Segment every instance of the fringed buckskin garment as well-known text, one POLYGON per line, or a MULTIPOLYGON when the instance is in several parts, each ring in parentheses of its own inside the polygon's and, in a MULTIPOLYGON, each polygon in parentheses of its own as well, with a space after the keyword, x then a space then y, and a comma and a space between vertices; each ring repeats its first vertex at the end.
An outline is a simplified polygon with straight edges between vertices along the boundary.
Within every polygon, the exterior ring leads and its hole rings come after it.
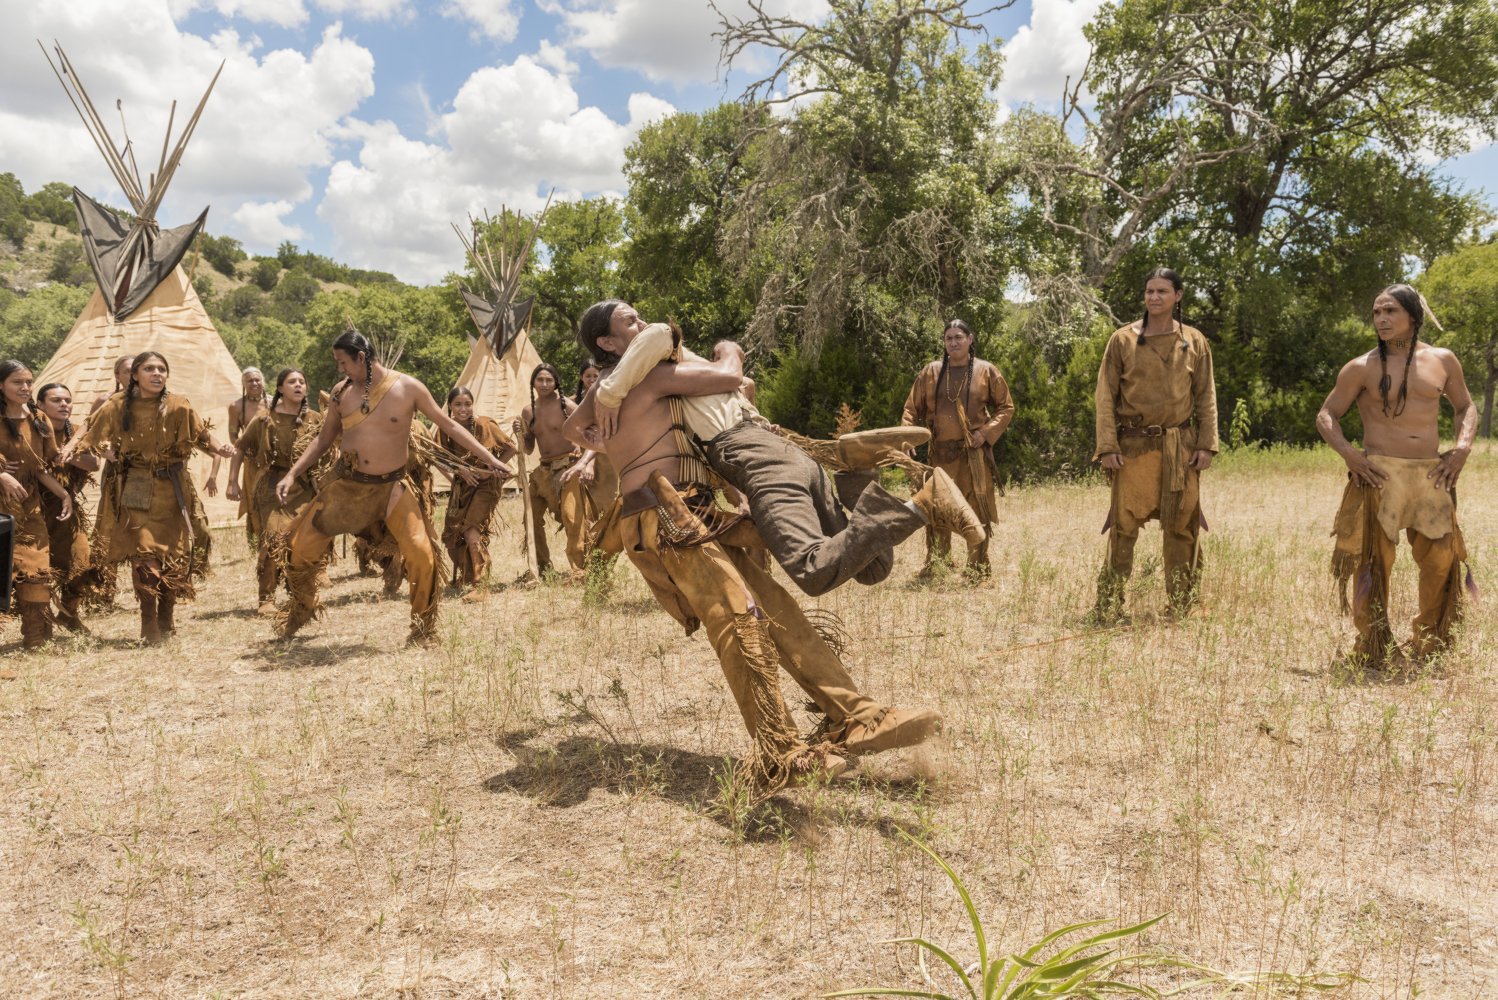
POLYGON ((155 399, 134 398, 127 403, 125 393, 113 395, 91 418, 81 437, 82 447, 95 454, 109 446, 119 461, 106 499, 100 499, 100 520, 108 513, 114 523, 100 526, 99 539, 108 539, 108 551, 94 550, 95 562, 107 571, 112 564, 127 560, 132 563, 134 587, 142 609, 142 637, 150 641, 172 631, 175 602, 194 598, 197 583, 208 575, 211 540, 207 519, 186 460, 204 444, 211 425, 199 416, 185 397, 169 392, 155 399), (125 406, 130 406, 130 429, 124 429, 125 406))
POLYGON ((586 566, 598 561, 606 565, 614 560, 615 554, 604 553, 594 547, 590 539, 596 537, 596 527, 600 518, 608 511, 619 491, 619 477, 608 457, 601 452, 595 454, 593 461, 594 478, 586 483, 574 477, 564 485, 561 501, 569 564, 586 566))
MULTIPOLYGON (((41 490, 41 500, 49 535, 49 556, 52 570, 56 621, 73 631, 87 631, 79 614, 85 599, 95 588, 99 575, 91 566, 90 521, 82 502, 82 494, 92 479, 89 472, 73 465, 53 472, 72 498, 72 517, 61 521, 62 501, 49 491, 41 490)), ((72 436, 66 431, 54 429, 54 441, 59 451, 72 436)))
POLYGON ((49 552, 50 538, 41 498, 47 491, 37 476, 50 470, 57 452, 53 434, 40 432, 29 416, 18 421, 0 420, 0 469, 13 462, 16 467, 12 474, 27 493, 18 500, 0 492, 0 511, 14 518, 14 529, 12 558, 14 613, 20 617, 23 646, 34 649, 52 637, 51 600, 54 575, 49 552))
MULTIPOLYGON (((924 518, 879 486, 876 472, 840 472, 835 489, 820 464, 805 451, 775 433, 739 391, 670 399, 673 423, 699 441, 702 454, 714 472, 737 490, 746 500, 765 547, 802 591, 817 597, 852 579, 868 585, 884 580, 893 568, 895 545, 926 523, 924 518)), ((614 407, 661 361, 679 357, 679 346, 669 325, 653 324, 636 336, 618 365, 604 375, 594 393, 599 404, 614 407)))
MULTIPOLYGON (((443 523, 442 540, 453 568, 454 581, 471 587, 487 577, 490 564, 489 548, 496 507, 501 497, 502 481, 494 476, 480 478, 476 485, 470 485, 453 475, 450 496, 443 523), (465 545, 464 537, 470 528, 478 532, 479 544, 476 548, 465 545)), ((515 450, 514 443, 491 417, 478 416, 467 429, 486 449, 502 461, 515 450)), ((439 447, 457 454, 461 449, 439 431, 436 436, 439 447)))
POLYGON ((1173 334, 1147 337, 1140 345, 1138 323, 1118 329, 1109 340, 1099 372, 1096 394, 1096 459, 1111 452, 1123 455, 1123 469, 1109 473, 1112 484, 1110 509, 1103 529, 1108 535, 1108 557, 1099 577, 1097 613, 1114 618, 1122 611, 1125 584, 1132 571, 1134 549, 1141 526, 1156 517, 1162 522, 1163 558, 1167 591, 1172 610, 1184 611, 1197 595, 1202 567, 1199 533, 1207 525, 1200 506, 1199 473, 1188 465, 1196 450, 1219 451, 1215 388, 1210 347, 1197 329, 1177 323, 1173 334))
POLYGON ((410 583, 411 619, 410 642, 425 643, 435 637, 439 610, 440 580, 445 577, 440 540, 429 515, 423 509, 406 467, 378 477, 358 472, 357 454, 345 452, 328 478, 293 521, 289 529, 290 549, 285 581, 292 601, 286 613, 278 616, 277 628, 286 637, 322 613, 318 595, 318 576, 335 537, 340 534, 388 533, 399 549, 405 579, 410 583))
POLYGON ((254 478, 254 494, 248 498, 252 521, 256 525, 258 601, 263 611, 269 614, 278 586, 285 577, 289 558, 290 529, 297 516, 315 495, 315 474, 311 471, 296 480, 284 504, 277 499, 276 487, 315 439, 322 424, 323 414, 309 410, 303 413, 298 427, 298 415, 266 411, 252 417, 234 444, 258 471, 254 478))
POLYGON ((1461 529, 1457 523, 1455 492, 1438 488, 1429 476, 1439 459, 1405 459, 1369 455, 1370 464, 1388 476, 1381 489, 1359 486, 1349 478, 1334 525, 1335 546, 1331 569, 1339 585, 1343 612, 1351 611, 1358 634, 1353 655, 1366 658, 1367 666, 1380 667, 1388 663, 1394 642, 1387 614, 1390 576, 1396 555, 1398 533, 1404 530, 1419 571, 1418 613, 1412 622, 1411 652, 1417 657, 1425 657, 1448 645, 1452 628, 1462 615, 1464 586, 1476 594, 1470 568, 1462 569, 1468 558, 1461 529), (1354 589, 1349 602, 1349 583, 1354 589))
MULTIPOLYGON (((933 434, 928 449, 928 464, 948 472, 984 526, 987 537, 969 552, 969 569, 986 574, 990 571, 989 540, 998 517, 992 447, 1013 420, 1015 408, 1007 382, 992 363, 974 357, 971 368, 948 365, 943 378, 941 361, 930 362, 915 380, 905 404, 901 422, 906 425, 928 427, 933 434), (970 433, 980 433, 986 445, 977 449, 970 447, 970 433)), ((934 560, 950 558, 951 532, 927 526, 927 571, 934 560)))
MULTIPOLYGON (((560 476, 580 458, 580 452, 575 451, 543 458, 529 473, 527 502, 531 503, 533 538, 538 570, 543 573, 551 567, 551 557, 545 515, 549 512, 558 525, 565 531, 567 526, 562 504, 563 488, 560 476)), ((567 546, 568 561, 574 571, 583 571, 586 567, 586 561, 581 554, 574 560, 572 546, 567 546)))
POLYGON ((662 607, 691 634, 702 626, 719 660, 752 742, 745 771, 759 788, 772 791, 822 760, 822 754, 852 721, 875 725, 886 708, 860 693, 834 649, 793 598, 758 565, 753 552, 763 547, 752 522, 724 504, 720 487, 692 453, 680 417, 681 407, 670 397, 681 484, 673 486, 657 471, 648 485, 617 498, 600 524, 598 545, 607 552, 625 551, 662 607), (797 735, 779 684, 779 669, 787 671, 827 717, 824 734, 815 748, 797 735))

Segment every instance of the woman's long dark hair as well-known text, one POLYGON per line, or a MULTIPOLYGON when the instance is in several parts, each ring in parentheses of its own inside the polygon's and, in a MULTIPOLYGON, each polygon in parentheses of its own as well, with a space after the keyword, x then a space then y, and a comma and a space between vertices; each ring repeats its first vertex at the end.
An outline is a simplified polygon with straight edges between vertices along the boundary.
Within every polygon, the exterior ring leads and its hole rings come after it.
MULTIPOLYGON (((138 387, 136 376, 143 364, 152 358, 159 359, 166 368, 170 376, 170 365, 164 355, 154 351, 144 351, 137 355, 132 362, 130 380, 125 390, 125 397, 122 418, 122 429, 128 432, 131 428, 131 405, 134 400, 138 387)), ((159 401, 159 412, 165 414, 168 391, 164 388, 159 401)))
MULTIPOLYGON (((38 409, 31 397, 21 404, 28 415, 21 418, 13 419, 4 414, 3 402, 0 402, 0 414, 12 438, 20 441, 20 424, 22 420, 29 420, 36 432, 50 434, 50 423, 38 409)), ((18 360, 13 359, 0 362, 0 386, 12 376, 19 371, 31 371, 31 367, 18 360)))
POLYGON ((1412 319, 1412 332, 1400 388, 1391 414, 1389 395, 1391 387, 1391 378, 1387 370, 1387 342, 1381 337, 1377 338, 1381 370, 1379 386, 1383 414, 1397 417, 1402 414, 1407 404, 1408 382, 1416 346, 1424 321, 1424 303, 1418 291, 1408 284, 1398 283, 1385 288, 1378 294, 1391 296, 1412 319))
MULTIPOLYGON (((1183 292, 1184 284, 1182 277, 1173 269, 1166 267, 1156 267, 1145 276, 1143 283, 1146 288, 1150 280, 1161 279, 1169 281, 1176 292, 1183 292)), ((1145 334, 1148 324, 1149 316, 1147 308, 1141 320, 1141 327, 1137 342, 1140 346, 1145 343, 1145 334)), ((1175 322, 1184 326, 1182 315, 1182 300, 1178 300, 1171 314, 1175 322)))
POLYGON ((590 360, 583 364, 579 370, 579 374, 577 388, 574 398, 574 403, 581 404, 586 391, 584 376, 587 370, 592 369, 596 371, 602 372, 602 366, 590 360))
MULTIPOLYGON (((43 385, 34 395, 36 408, 39 410, 46 400, 48 393, 55 389, 61 389, 69 393, 71 398, 71 391, 65 384, 54 382, 43 385)), ((74 430, 70 419, 64 422, 63 432, 65 441, 71 439, 74 430)), ((50 426, 50 417, 46 417, 48 423, 50 426)), ((41 411, 44 417, 46 411, 41 411)))
MULTIPOLYGON (((273 415, 282 396, 282 387, 287 378, 294 374, 302 374, 305 380, 305 373, 295 367, 289 367, 281 370, 278 374, 276 380, 276 388, 270 403, 270 410, 273 415)), ((293 426, 302 427, 309 408, 310 391, 302 398, 293 426)))
POLYGON ((356 360, 362 355, 364 360, 365 374, 361 412, 367 414, 369 410, 369 398, 372 387, 373 348, 369 341, 355 329, 350 328, 340 335, 334 342, 332 346, 334 350, 339 350, 356 360))

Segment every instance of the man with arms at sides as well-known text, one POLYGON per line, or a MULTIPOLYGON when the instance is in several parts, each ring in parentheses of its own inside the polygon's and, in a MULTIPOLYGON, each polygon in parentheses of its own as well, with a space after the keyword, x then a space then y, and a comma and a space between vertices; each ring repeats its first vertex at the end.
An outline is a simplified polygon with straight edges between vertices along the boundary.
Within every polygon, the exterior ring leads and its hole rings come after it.
MULTIPOLYGON (((614 556, 590 548, 594 525, 611 504, 618 493, 618 475, 605 453, 588 447, 576 462, 562 474, 562 517, 566 535, 569 564, 576 565, 580 563, 590 567, 596 562, 602 567, 604 581, 614 556)), ((575 403, 580 403, 601 377, 602 368, 590 359, 581 369, 575 403)))
MULTIPOLYGON (((998 521, 991 448, 1013 420, 1015 409, 1006 380, 992 363, 975 357, 975 334, 965 321, 952 318, 943 331, 944 357, 927 365, 912 386, 903 410, 902 424, 929 428, 931 435, 928 458, 931 465, 949 474, 985 529, 982 539, 975 545, 969 544, 966 569, 971 577, 986 577, 992 572, 989 560, 990 525, 998 521)), ((950 531, 927 527, 927 560, 920 576, 930 577, 936 560, 950 557, 950 531)))
POLYGON ((1451 351, 1425 344, 1419 339, 1426 313, 1424 299, 1409 285, 1397 284, 1384 289, 1374 300, 1373 315, 1378 347, 1344 366, 1315 421, 1319 433, 1342 457, 1348 468, 1348 481, 1334 527, 1333 571, 1340 581, 1344 611, 1349 580, 1356 580, 1352 610, 1358 635, 1351 658, 1359 664, 1377 669, 1400 659, 1387 616, 1390 573, 1395 559, 1398 533, 1405 530, 1419 571, 1419 611, 1412 624, 1411 655, 1422 659, 1445 647, 1462 610, 1462 564, 1468 557, 1456 515, 1455 486, 1472 447, 1479 422, 1458 360, 1451 351), (1455 448, 1441 453, 1438 422, 1442 395, 1454 407, 1455 448), (1355 403, 1365 429, 1361 451, 1348 442, 1341 429, 1340 419, 1355 403))
MULTIPOLYGON (((893 566, 895 544, 929 523, 962 532, 970 544, 983 538, 983 528, 949 476, 935 473, 908 503, 879 487, 877 466, 929 438, 925 428, 884 428, 844 435, 836 441, 837 460, 844 468, 837 475, 837 492, 819 463, 773 431, 737 388, 729 392, 706 393, 682 399, 684 425, 699 441, 713 470, 744 495, 766 547, 803 592, 818 597, 853 579, 868 585, 886 579, 893 566)), ((680 347, 678 335, 666 324, 646 325, 631 305, 608 299, 589 308, 580 322, 599 360, 615 366, 596 386, 594 402, 603 439, 612 433, 615 408, 641 377, 670 356, 696 357, 680 347)), ((723 342, 718 351, 731 351, 742 362, 739 345, 723 342)))
MULTIPOLYGON (((845 767, 843 755, 875 752, 920 743, 940 727, 936 712, 887 707, 860 693, 839 658, 785 590, 760 568, 742 544, 756 538, 749 522, 716 506, 713 474, 697 457, 682 422, 682 395, 722 393, 736 388, 741 371, 738 354, 729 354, 720 362, 659 363, 634 386, 615 415, 615 432, 601 445, 620 472, 620 498, 602 526, 601 548, 627 553, 661 605, 690 633, 704 625, 752 739, 749 773, 759 783, 774 787, 800 775, 820 771, 835 775, 845 767), (797 736, 779 685, 779 669, 789 673, 827 717, 823 738, 815 748, 797 736)), ((568 435, 580 445, 598 445, 591 393, 567 423, 568 435)), ((596 356, 611 325, 590 310, 594 320, 582 324, 579 335, 585 351, 596 356)), ((638 321, 611 309, 608 319, 621 325, 638 321)))
MULTIPOLYGON (((531 504, 533 536, 538 573, 544 575, 552 566, 544 515, 549 511, 559 526, 566 530, 562 504, 563 475, 578 460, 579 452, 563 432, 563 425, 577 405, 560 393, 558 371, 550 364, 542 364, 533 371, 530 380, 530 403, 513 423, 513 430, 523 452, 539 451, 540 459, 536 468, 529 472, 527 502, 531 504)), ((585 560, 574 560, 570 546, 567 552, 572 571, 580 574, 585 568, 585 560)))
POLYGON ((440 407, 422 383, 376 362, 370 342, 351 328, 333 343, 333 357, 343 379, 335 388, 317 438, 276 485, 276 497, 284 504, 302 477, 341 436, 341 456, 334 475, 300 513, 290 528, 290 552, 286 581, 291 600, 287 613, 276 622, 279 634, 289 637, 320 612, 317 578, 325 556, 338 533, 358 534, 378 524, 388 531, 398 544, 411 590, 412 621, 409 642, 423 644, 434 641, 441 585, 439 536, 414 494, 408 471, 412 419, 418 410, 493 473, 508 476, 509 469, 440 407))
POLYGON ((1157 517, 1162 525, 1165 580, 1171 614, 1184 616, 1197 601, 1202 564, 1199 534, 1205 523, 1200 506, 1199 475, 1210 467, 1218 446, 1217 410, 1211 350, 1202 332, 1181 322, 1182 278, 1170 268, 1157 268, 1146 275, 1143 319, 1114 331, 1105 349, 1096 387, 1096 459, 1108 473, 1112 484, 1110 507, 1104 528, 1109 544, 1107 561, 1099 574, 1097 600, 1092 615, 1097 624, 1110 625, 1124 621, 1124 593, 1140 528, 1157 517))
MULTIPOLYGON (((251 366, 242 371, 242 396, 226 405, 227 439, 235 443, 253 418, 269 409, 265 385, 265 377, 259 368, 251 366)), ((243 482, 239 484, 235 478, 235 469, 231 461, 227 499, 239 501, 239 514, 246 517, 246 537, 253 548, 263 528, 258 512, 253 501, 255 485, 263 470, 254 463, 241 463, 243 482)), ((215 458, 205 489, 209 496, 216 496, 219 461, 215 458)))

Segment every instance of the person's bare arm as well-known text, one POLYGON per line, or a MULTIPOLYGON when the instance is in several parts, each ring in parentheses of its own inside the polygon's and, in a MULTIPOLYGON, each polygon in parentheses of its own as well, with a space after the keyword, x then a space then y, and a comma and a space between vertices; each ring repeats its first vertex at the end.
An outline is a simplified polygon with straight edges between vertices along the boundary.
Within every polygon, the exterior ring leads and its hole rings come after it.
POLYGON ((332 403, 326 411, 317 436, 283 478, 276 484, 275 491, 278 502, 284 504, 298 477, 306 473, 339 438, 342 430, 341 414, 337 403, 332 403))
POLYGON ((719 362, 687 361, 665 366, 655 373, 653 380, 659 396, 699 396, 736 391, 742 378, 741 369, 735 357, 719 362))
POLYGON ((1456 443, 1453 449, 1442 454, 1439 463, 1428 475, 1440 489, 1453 489, 1474 444, 1478 423, 1478 415, 1470 394, 1459 360, 1453 352, 1443 349, 1440 357, 1448 377, 1442 391, 1453 407, 1456 443))
POLYGON ((648 326, 632 340, 618 364, 601 378, 594 388, 596 396, 595 409, 600 437, 605 440, 613 435, 617 427, 618 408, 631 390, 661 362, 670 358, 674 338, 669 326, 661 322, 648 326))
POLYGON ((497 476, 504 478, 511 474, 511 470, 470 433, 455 420, 438 404, 424 385, 415 379, 411 379, 415 392, 417 409, 425 416, 452 441, 461 445, 497 476))
POLYGON ((596 421, 595 399, 597 384, 586 393, 582 402, 568 416, 563 425, 562 433, 571 442, 586 450, 595 450, 602 447, 596 421))
POLYGON ((1339 422, 1356 400, 1362 389, 1363 359, 1356 359, 1344 365, 1338 376, 1335 386, 1322 405, 1316 418, 1316 428, 1321 437, 1343 458, 1355 482, 1361 485, 1378 488, 1387 477, 1369 462, 1369 458, 1347 441, 1339 422))

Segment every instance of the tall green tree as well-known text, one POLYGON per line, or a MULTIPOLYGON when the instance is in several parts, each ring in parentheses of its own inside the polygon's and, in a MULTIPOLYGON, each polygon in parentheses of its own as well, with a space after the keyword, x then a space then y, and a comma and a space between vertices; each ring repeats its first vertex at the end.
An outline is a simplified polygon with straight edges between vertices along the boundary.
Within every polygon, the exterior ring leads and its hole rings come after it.
POLYGON ((1439 343, 1456 351, 1470 380, 1475 383, 1482 401, 1480 434, 1491 437, 1495 392, 1498 387, 1498 242, 1490 240, 1483 243, 1471 243, 1436 259, 1421 279, 1421 287, 1446 331, 1439 343))
POLYGON ((943 317, 960 313, 983 329, 996 327, 1003 314, 1003 292, 1016 249, 1010 241, 1012 211, 993 133, 1000 113, 992 93, 1000 78, 1000 51, 987 42, 966 46, 978 31, 977 13, 958 0, 832 0, 826 19, 814 22, 768 14, 756 5, 746 19, 725 18, 722 39, 729 63, 748 51, 769 50, 774 67, 747 90, 746 99, 756 106, 786 105, 791 115, 755 117, 749 136, 754 173, 737 194, 719 237, 726 259, 746 286, 759 290, 747 335, 808 367, 810 393, 770 393, 772 400, 802 400, 794 411, 774 414, 790 423, 826 433, 837 400, 862 408, 869 423, 898 419, 899 384, 936 350, 943 317))

